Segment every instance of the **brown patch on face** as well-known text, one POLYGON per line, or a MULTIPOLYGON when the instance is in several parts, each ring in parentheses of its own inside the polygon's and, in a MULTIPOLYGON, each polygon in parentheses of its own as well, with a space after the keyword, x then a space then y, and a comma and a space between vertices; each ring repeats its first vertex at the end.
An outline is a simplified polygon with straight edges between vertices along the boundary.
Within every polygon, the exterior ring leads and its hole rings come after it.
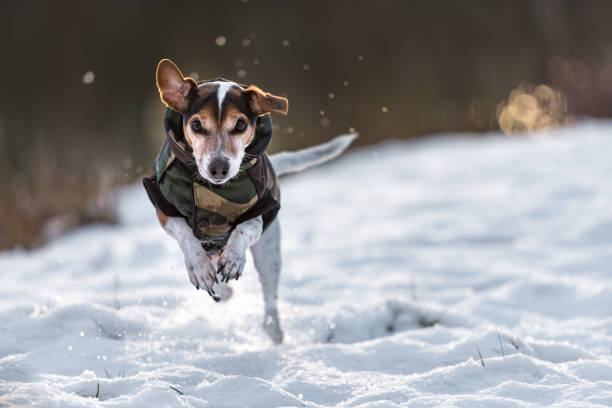
POLYGON ((184 125, 184 132, 186 140, 193 150, 196 159, 200 159, 220 148, 226 155, 232 158, 237 158, 253 139, 255 134, 255 129, 248 117, 249 112, 242 112, 234 102, 244 97, 243 93, 240 89, 234 88, 229 89, 225 96, 221 112, 219 112, 217 98, 210 98, 217 90, 216 86, 201 86, 198 90, 198 99, 206 102, 201 108, 192 114, 184 125), (192 124, 197 120, 202 128, 202 131, 195 131, 192 124), (236 127, 239 122, 245 126, 241 132, 236 127))
POLYGON ((228 135, 222 139, 222 149, 234 157, 237 157, 251 142, 255 135, 255 128, 249 120, 248 117, 235 106, 229 104, 223 111, 223 116, 221 119, 221 127, 223 134, 228 135), (244 131, 238 131, 237 125, 241 120, 245 125, 244 131))
POLYGON ((199 158, 212 151, 216 148, 215 136, 218 132, 218 124, 216 110, 213 103, 208 103, 189 117, 183 128, 186 141, 192 149, 195 157, 199 158), (195 123, 199 123, 201 130, 194 130, 195 123))
POLYGON ((232 83, 220 83, 216 81, 201 85, 197 90, 197 97, 192 97, 187 111, 183 113, 186 120, 183 126, 186 141, 192 149, 200 174, 211 182, 224 182, 237 174, 246 148, 253 140, 256 133, 255 125, 257 116, 270 112, 287 113, 288 103, 286 99, 266 93, 253 86, 243 89, 232 83), (219 173, 220 166, 227 166, 223 173, 219 173), (218 173, 228 177, 223 179, 217 178, 218 173))
POLYGON ((184 126, 184 132, 186 140, 193 150, 194 156, 198 159, 210 154, 219 148, 228 156, 233 158, 237 158, 253 139, 255 134, 255 128, 250 122, 245 114, 241 112, 234 106, 230 105, 224 107, 221 120, 219 122, 216 107, 213 102, 207 104, 201 109, 192 115, 184 126), (236 125, 241 120, 245 125, 244 131, 240 132, 236 131, 236 125), (193 129, 193 123, 197 121, 198 121, 203 130, 198 132, 193 129))

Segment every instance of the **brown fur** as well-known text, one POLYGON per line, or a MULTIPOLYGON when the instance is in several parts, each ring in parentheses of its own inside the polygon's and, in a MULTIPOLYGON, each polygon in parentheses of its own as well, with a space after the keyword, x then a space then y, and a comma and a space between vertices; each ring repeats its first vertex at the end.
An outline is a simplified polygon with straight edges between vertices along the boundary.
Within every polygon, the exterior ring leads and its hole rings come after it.
POLYGON ((168 216, 165 215, 162 211, 158 210, 157 210, 156 214, 161 225, 163 227, 165 226, 168 220, 168 216))
POLYGON ((215 156, 231 163, 229 179, 239 170, 236 164, 240 160, 245 149, 255 137, 254 116, 273 112, 287 115, 288 107, 288 99, 270 94, 253 85, 245 89, 234 87, 228 89, 220 113, 217 98, 207 98, 213 93, 219 90, 213 85, 199 87, 193 79, 184 77, 176 65, 166 58, 158 64, 156 79, 162 101, 173 110, 186 114, 186 122, 182 125, 186 141, 192 149, 201 175, 210 180, 207 174, 211 159, 215 156), (241 132, 236 131, 236 125, 240 119, 244 119, 247 127, 241 132), (203 131, 195 131, 191 128, 194 121, 200 121, 203 131), (197 88, 197 98, 191 93, 197 88), (203 101, 205 106, 198 108, 203 101))
POLYGON ((250 99, 251 109, 258 114, 271 113, 279 113, 285 115, 288 113, 288 100, 285 98, 276 96, 263 91, 259 88, 253 85, 247 87, 244 91, 250 99))
POLYGON ((221 127, 229 136, 222 145, 223 149, 227 149, 227 151, 234 155, 238 155, 240 151, 250 144, 255 134, 255 127, 250 122, 247 117, 234 106, 230 105, 224 109, 223 116, 221 120, 221 127), (235 125, 240 118, 246 120, 247 126, 244 132, 238 134, 230 135, 229 133, 234 129, 235 125))
MULTIPOLYGON (((188 122, 183 127, 185 137, 187 142, 193 149, 199 139, 205 140, 215 136, 218 132, 218 123, 213 104, 208 104, 190 117, 188 122), (195 132, 191 129, 191 125, 196 119, 200 121, 201 125, 206 132, 204 135, 195 132)), ((214 146, 210 146, 205 152, 214 149, 214 146)))
POLYGON ((194 152, 194 156, 198 158, 211 153, 220 146, 222 150, 233 157, 237 157, 252 140, 255 134, 255 129, 246 116, 237 109, 231 105, 225 108, 220 123, 215 115, 215 108, 212 104, 208 104, 200 110, 192 115, 187 123, 184 127, 184 132, 187 143, 191 146, 194 152), (231 134, 239 118, 243 118, 246 122, 247 126, 244 132, 237 134, 231 134), (196 120, 199 120, 202 126, 206 130, 206 134, 194 132, 191 127, 191 123, 196 120))
POLYGON ((162 59, 158 65, 156 73, 156 82, 162 101, 172 109, 178 112, 182 112, 186 110, 188 106, 188 96, 191 91, 197 87, 196 81, 189 77, 184 77, 176 65, 171 61, 167 59, 162 59))

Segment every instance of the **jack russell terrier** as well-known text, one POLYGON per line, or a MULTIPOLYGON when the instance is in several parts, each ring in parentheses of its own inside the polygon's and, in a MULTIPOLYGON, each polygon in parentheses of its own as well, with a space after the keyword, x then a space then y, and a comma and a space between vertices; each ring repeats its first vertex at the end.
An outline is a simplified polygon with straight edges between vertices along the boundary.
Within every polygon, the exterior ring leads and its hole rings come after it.
POLYGON ((281 265, 280 242, 280 230, 276 216, 280 206, 280 196, 277 177, 323 163, 341 154, 355 138, 355 134, 340 136, 324 144, 294 152, 283 152, 269 156, 264 152, 272 136, 270 113, 288 114, 288 100, 265 92, 253 85, 246 87, 220 78, 215 80, 198 83, 192 78, 184 77, 176 65, 168 59, 162 59, 157 66, 156 82, 162 102, 166 105, 164 120, 166 140, 155 162, 154 175, 143 180, 145 188, 156 209, 160 223, 167 233, 177 241, 183 253, 189 279, 196 289, 204 288, 215 301, 219 301, 224 292, 227 297, 232 293, 226 282, 240 277, 244 269, 247 249, 251 251, 262 287, 265 306, 264 329, 276 345, 283 341, 276 300, 281 265))

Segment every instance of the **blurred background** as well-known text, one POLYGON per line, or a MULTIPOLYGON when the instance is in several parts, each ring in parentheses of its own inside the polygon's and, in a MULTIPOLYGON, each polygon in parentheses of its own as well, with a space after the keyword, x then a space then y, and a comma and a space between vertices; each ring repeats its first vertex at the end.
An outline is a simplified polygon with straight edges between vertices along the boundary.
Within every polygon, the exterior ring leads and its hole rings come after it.
POLYGON ((33 247, 77 225, 115 220, 109 192, 150 173, 155 154, 164 140, 161 116, 163 111, 154 82, 155 67, 160 58, 171 58, 186 74, 203 80, 220 76, 290 98, 289 116, 274 118, 276 129, 270 151, 306 147, 356 129, 360 134, 359 144, 366 145, 389 139, 409 139, 437 132, 502 130, 508 134, 569 123, 584 117, 608 117, 612 115, 612 1, 529 0, 501 1, 480 0, 446 1, 265 1, 261 0, 181 1, 3 1, 0 19, 0 178, 0 248, 33 247))

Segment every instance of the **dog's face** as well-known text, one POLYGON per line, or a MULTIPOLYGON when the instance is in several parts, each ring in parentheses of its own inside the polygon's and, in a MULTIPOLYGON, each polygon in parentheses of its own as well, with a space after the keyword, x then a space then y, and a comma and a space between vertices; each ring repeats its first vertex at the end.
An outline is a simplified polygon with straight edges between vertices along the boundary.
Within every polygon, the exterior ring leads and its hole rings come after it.
POLYGON ((183 76, 175 64, 165 58, 157 65, 156 82, 162 100, 167 106, 183 115, 183 129, 186 140, 192 149, 200 175, 205 179, 215 184, 222 184, 236 176, 245 153, 245 149, 255 137, 255 122, 259 115, 274 112, 286 115, 288 110, 288 103, 287 99, 269 94, 254 86, 244 88, 232 82, 210 82, 199 85, 191 78, 183 76))

